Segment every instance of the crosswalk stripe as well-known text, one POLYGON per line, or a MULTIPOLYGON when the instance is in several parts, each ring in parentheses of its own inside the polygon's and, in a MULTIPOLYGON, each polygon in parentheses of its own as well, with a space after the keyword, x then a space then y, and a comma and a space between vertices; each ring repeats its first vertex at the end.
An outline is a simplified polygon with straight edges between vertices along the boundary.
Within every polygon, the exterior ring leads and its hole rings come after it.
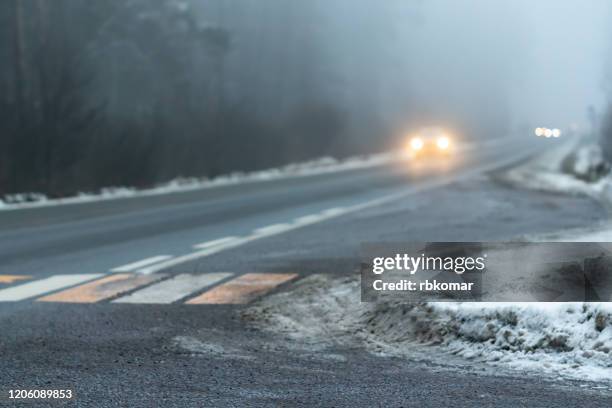
POLYGON ((155 256, 148 258, 135 262, 124 265, 111 269, 112 272, 130 272, 137 269, 154 264, 160 262, 161 262, 169 259, 173 257, 169 255, 158 255, 160 256, 155 256))
POLYGON ((0 283, 4 283, 8 284, 21 280, 26 280, 31 278, 31 276, 25 275, 0 275, 0 283))
POLYGON ((186 302, 186 304, 244 304, 270 291, 281 284, 294 279, 299 275, 295 274, 254 273, 249 273, 236 278, 228 282, 213 288, 194 298, 186 302))
POLYGON ((190 294, 213 285, 233 275, 230 273, 211 273, 199 275, 181 274, 171 279, 163 281, 120 298, 112 301, 118 303, 166 304, 174 302, 186 297, 190 294))
POLYGON ((114 274, 88 283, 37 299, 38 301, 49 302, 78 303, 93 303, 113 297, 161 279, 166 275, 146 275, 124 274, 114 274))
POLYGON ((62 289, 66 287, 71 286, 100 277, 103 274, 71 274, 69 275, 57 275, 47 278, 0 290, 0 301, 18 301, 38 296, 57 290, 62 289))

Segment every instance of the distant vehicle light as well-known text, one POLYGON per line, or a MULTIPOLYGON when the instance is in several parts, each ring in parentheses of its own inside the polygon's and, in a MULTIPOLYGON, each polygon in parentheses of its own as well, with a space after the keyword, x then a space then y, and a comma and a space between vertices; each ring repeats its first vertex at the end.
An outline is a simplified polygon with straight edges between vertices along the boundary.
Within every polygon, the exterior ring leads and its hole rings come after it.
POLYGON ((416 137, 411 140, 410 145, 413 150, 420 150, 424 147, 424 143, 422 139, 417 137, 416 137))
POLYGON ((535 135, 539 137, 543 136, 545 131, 545 129, 539 127, 535 129, 535 135))
POLYGON ((561 130, 556 128, 552 130, 552 137, 557 138, 561 136, 561 130))
POLYGON ((437 139, 436 143, 438 148, 442 150, 443 150, 447 149, 450 145, 450 141, 448 137, 441 137, 437 139))
POLYGON ((552 137, 553 135, 553 131, 550 129, 545 129, 544 134, 545 137, 548 138, 552 137))

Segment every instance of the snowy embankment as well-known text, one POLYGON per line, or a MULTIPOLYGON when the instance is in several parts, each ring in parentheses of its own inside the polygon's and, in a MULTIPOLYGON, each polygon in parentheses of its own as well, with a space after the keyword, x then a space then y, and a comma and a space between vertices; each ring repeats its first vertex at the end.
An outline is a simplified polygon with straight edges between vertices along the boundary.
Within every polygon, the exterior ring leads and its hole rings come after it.
POLYGON ((612 206, 612 178, 602 175, 608 171, 600 149, 596 144, 586 142, 581 139, 573 139, 557 145, 553 145, 549 150, 521 165, 496 176, 497 179, 518 187, 556 193, 588 196, 612 206))
MULTIPOLYGON (((612 303, 472 303, 462 302, 405 304, 393 300, 377 303, 360 303, 360 285, 358 277, 333 278, 329 276, 317 275, 302 280, 295 290, 270 297, 246 312, 244 316, 263 326, 278 331, 315 346, 322 346, 334 342, 358 346, 363 345, 376 352, 399 355, 412 355, 424 345, 428 357, 448 363, 448 356, 453 355, 472 361, 560 378, 597 381, 605 388, 612 388, 612 303)), ((571 142, 559 146, 497 177, 517 186, 560 193, 583 194, 608 202, 609 182, 607 178, 597 181, 584 181, 598 165, 597 149, 571 142)), ((553 239, 563 241, 609 241, 612 237, 612 228, 592 233, 561 231, 553 239)), ((534 240, 550 241, 550 236, 528 237, 534 240)))
POLYGON ((280 332, 308 347, 319 348, 338 346, 365 347, 373 352, 390 355, 426 358, 447 365, 451 360, 449 356, 491 366, 503 367, 527 373, 546 374, 552 377, 579 380, 600 381, 603 387, 612 388, 612 305, 603 303, 431 303, 409 304, 393 301, 377 303, 360 303, 360 285, 358 277, 335 278, 328 275, 314 275, 304 279, 292 290, 265 298, 258 304, 244 312, 244 317, 265 329, 280 332))
POLYGON ((139 196, 150 196, 197 190, 237 184, 259 182, 271 180, 302 177, 323 174, 382 166, 399 159, 397 155, 390 153, 382 153, 373 155, 353 157, 342 160, 326 157, 306 162, 287 165, 282 167, 246 173, 239 172, 221 176, 212 179, 202 178, 179 178, 149 189, 139 189, 128 187, 111 187, 102 189, 97 193, 82 193, 72 197, 49 199, 43 194, 37 193, 26 193, 9 195, 0 200, 0 210, 6 210, 27 208, 108 200, 139 196))

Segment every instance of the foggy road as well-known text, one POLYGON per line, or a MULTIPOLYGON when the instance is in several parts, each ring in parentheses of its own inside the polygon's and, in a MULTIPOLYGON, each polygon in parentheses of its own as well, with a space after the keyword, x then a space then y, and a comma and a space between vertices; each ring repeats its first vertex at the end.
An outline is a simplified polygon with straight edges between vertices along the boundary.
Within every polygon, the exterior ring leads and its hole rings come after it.
MULTIPOLYGON (((482 146, 469 147, 455 158, 424 163, 408 161, 394 165, 313 176, 244 184, 171 194, 8 211, 0 211, 0 274, 22 274, 43 276, 61 273, 105 273, 117 268, 142 261, 165 261, 155 271, 161 271, 189 261, 205 266, 204 256, 181 259, 194 252, 194 246, 208 246, 228 237, 262 239, 292 229, 317 223, 358 210, 406 197, 420 191, 442 185, 458 178, 494 169, 521 159, 533 153, 528 143, 504 140, 482 146), (271 226, 279 226, 278 231, 265 229, 271 226)), ((242 242, 228 242, 217 247, 237 248, 242 242)))
POLYGON ((72 388, 80 404, 105 401, 108 406, 123 405, 138 406, 144 395, 168 406, 203 406, 230 406, 248 401, 253 405, 282 404, 291 406, 348 404, 352 401, 375 406, 384 396, 388 405, 399 405, 469 406, 475 402, 511 407, 527 403, 531 406, 609 406, 612 395, 572 385, 473 369, 436 367, 426 362, 379 357, 351 349, 309 350, 291 340, 255 330, 235 313, 256 299, 291 286, 293 281, 311 273, 349 274, 354 270, 360 243, 378 240, 427 240, 442 236, 446 239, 503 239, 524 233, 549 231, 594 223, 605 213, 597 204, 583 198, 550 196, 534 192, 517 192, 498 185, 483 177, 488 172, 524 159, 535 152, 533 145, 510 140, 468 149, 454 162, 406 163, 395 166, 233 186, 159 196, 0 212, 0 329, 4 333, 2 345, 3 360, 0 376, 24 388, 72 388), (461 392, 436 393, 435 389, 451 384, 461 392))
POLYGON ((610 29, 612 3, 606 0, 424 1, 312 0, 307 2, 204 0, 135 0, 131 1, 11 0, 0 3, 0 338, 0 405, 124 407, 327 407, 612 407, 612 302, 605 302, 610 284, 606 242, 612 240, 612 84, 610 29))

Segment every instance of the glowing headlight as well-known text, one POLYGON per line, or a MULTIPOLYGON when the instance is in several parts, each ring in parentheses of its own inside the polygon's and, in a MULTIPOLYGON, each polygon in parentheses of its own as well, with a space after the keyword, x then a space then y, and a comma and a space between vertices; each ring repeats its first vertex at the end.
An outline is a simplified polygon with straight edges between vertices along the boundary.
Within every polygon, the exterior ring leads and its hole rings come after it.
POLYGON ((439 149, 440 149, 444 150, 448 148, 450 144, 450 140, 446 137, 441 137, 437 139, 436 143, 439 149))
POLYGON ((549 138, 553 136, 553 132, 552 130, 547 128, 544 132, 544 136, 547 138, 549 138))
POLYGON ((545 131, 543 128, 542 128, 539 127, 535 129, 535 135, 539 137, 543 136, 545 131))
POLYGON ((417 137, 411 140, 410 145, 413 150, 420 150, 423 148, 424 144, 423 140, 417 137))
POLYGON ((556 128, 552 130, 552 136, 556 138, 560 137, 561 135, 561 130, 556 128))

